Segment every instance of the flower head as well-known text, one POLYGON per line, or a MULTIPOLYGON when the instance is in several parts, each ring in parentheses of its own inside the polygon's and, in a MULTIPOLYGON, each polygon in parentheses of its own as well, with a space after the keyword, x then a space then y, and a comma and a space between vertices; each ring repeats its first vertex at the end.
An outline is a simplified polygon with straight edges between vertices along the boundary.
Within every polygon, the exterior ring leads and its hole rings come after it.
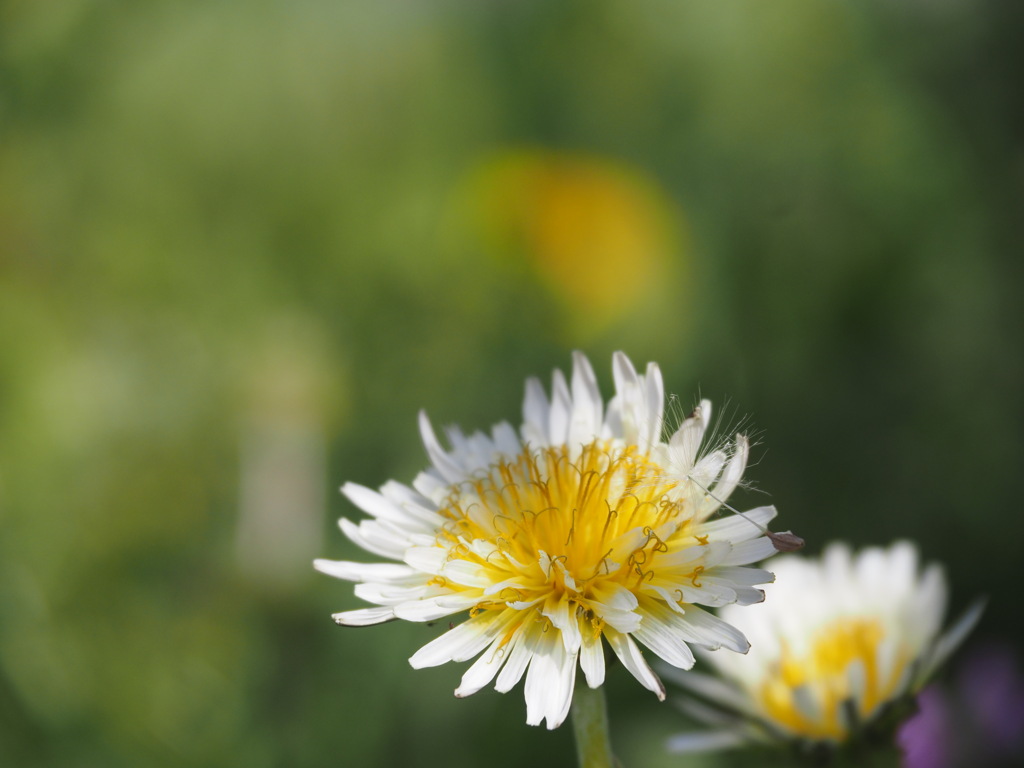
POLYGON ((752 641, 752 651, 745 657, 714 655, 711 659, 726 681, 694 674, 675 680, 714 705, 710 708, 691 700, 683 708, 719 730, 711 733, 683 734, 670 741, 670 748, 679 751, 738 745, 749 740, 799 741, 809 745, 837 745, 846 742, 901 703, 909 705, 909 696, 918 690, 973 627, 980 613, 980 606, 972 607, 948 634, 938 637, 946 602, 946 586, 942 568, 933 564, 919 572, 917 550, 908 542, 898 542, 887 549, 869 548, 855 556, 845 544, 831 544, 820 560, 787 555, 772 562, 778 580, 770 589, 770 600, 741 614, 725 607, 720 617, 742 629, 752 641))
POLYGON ((355 594, 376 606, 334 614, 337 623, 356 627, 397 619, 425 622, 468 611, 468 618, 417 651, 409 661, 416 669, 480 656, 465 673, 455 696, 468 696, 496 679, 495 689, 508 692, 524 675, 528 723, 557 727, 568 715, 578 664, 591 688, 601 686, 605 675, 604 642, 641 684, 664 699, 664 689, 637 646, 638 641, 673 666, 688 670, 695 661, 689 645, 745 652, 750 647, 742 632, 698 606, 759 603, 764 593, 755 586, 773 580, 770 572, 746 566, 775 552, 764 526, 777 514, 772 506, 712 520, 741 479, 748 455, 748 441, 742 436, 713 449, 701 448, 710 415, 710 403, 704 400, 665 443, 662 439, 664 396, 661 372, 653 363, 640 375, 622 352, 613 357, 616 394, 605 408, 589 361, 577 352, 570 381, 555 371, 550 398, 537 379, 527 380, 521 430, 500 422, 489 435, 448 429, 449 450, 441 446, 425 414, 420 414, 420 432, 432 465, 407 486, 390 480, 377 492, 349 482, 342 493, 372 517, 357 524, 342 518, 341 530, 360 547, 395 562, 371 564, 318 560, 314 566, 326 574, 357 582, 355 594))

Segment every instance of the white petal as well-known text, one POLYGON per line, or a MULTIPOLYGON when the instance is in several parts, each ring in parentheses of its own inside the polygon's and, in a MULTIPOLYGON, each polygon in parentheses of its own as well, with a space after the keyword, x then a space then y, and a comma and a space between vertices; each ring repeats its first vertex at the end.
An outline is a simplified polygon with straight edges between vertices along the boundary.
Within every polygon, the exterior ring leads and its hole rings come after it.
POLYGON ((535 606, 544 600, 543 595, 530 600, 505 601, 508 607, 518 611, 522 611, 535 606))
MULTIPOLYGON (((690 669, 695 661, 693 653, 687 645, 673 629, 671 624, 661 621, 656 614, 649 612, 644 612, 640 626, 634 631, 633 636, 665 661, 674 666, 683 669, 690 669)), ((672 611, 667 611, 670 616, 672 611)))
POLYGON ((446 561, 441 571, 441 576, 459 585, 470 587, 476 587, 482 589, 492 584, 493 580, 490 575, 487 567, 475 562, 458 559, 446 561))
POLYGON ((420 622, 432 621, 472 607, 481 599, 476 596, 444 595, 442 596, 409 602, 393 606, 394 614, 399 618, 411 621, 420 622))
POLYGON ((533 655, 527 673, 524 691, 527 707, 527 724, 538 725, 546 718, 548 730, 559 726, 568 714, 572 696, 575 678, 576 657, 567 654, 562 643, 556 638, 546 640, 533 655))
POLYGON ((737 543, 763 535, 764 528, 778 514, 775 506, 763 506, 737 514, 731 514, 713 521, 701 523, 696 532, 701 535, 707 535, 710 540, 727 540, 737 543))
POLYGON ((393 480, 387 480, 380 488, 380 493, 391 501, 400 504, 405 504, 409 503, 422 506, 429 508, 431 503, 429 499, 407 485, 393 480))
POLYGON ((336 623, 346 626, 367 626, 393 620, 395 617, 393 611, 390 607, 375 607, 342 612, 333 614, 332 617, 336 623))
POLYGON ((748 587, 773 583, 775 578, 773 573, 765 569, 743 566, 716 566, 707 570, 700 575, 702 579, 711 578, 726 583, 735 588, 744 586, 748 587))
MULTIPOLYGON (((791 689, 793 695, 792 698, 794 705, 798 712, 811 722, 816 723, 821 720, 823 713, 822 709, 813 689, 808 685, 797 685, 791 689)), ((842 707, 840 707, 840 714, 842 711, 842 707)))
MULTIPOLYGON (((411 515, 399 505, 390 500, 380 493, 361 485, 353 483, 346 483, 340 490, 352 503, 378 520, 390 522, 404 529, 409 528, 419 531, 429 531, 432 526, 426 521, 411 515)), ((440 516, 435 516, 440 521, 440 516)))
POLYGON ((639 387, 639 378, 635 368, 628 356, 624 353, 620 351, 616 351, 613 355, 613 378, 617 393, 623 395, 633 389, 639 387))
POLYGON ((691 569, 696 565, 703 563, 707 565, 718 563, 729 556, 733 549, 732 545, 726 541, 719 541, 706 544, 697 544, 672 552, 661 554, 657 557, 655 572, 657 578, 665 568, 676 572, 691 569))
POLYGON ((744 565, 761 561, 775 554, 777 550, 771 540, 765 537, 738 543, 734 545, 731 552, 721 561, 721 565, 744 565))
POLYGON ((711 499, 702 506, 699 517, 704 520, 722 506, 728 499, 742 478, 747 463, 749 452, 749 443, 744 435, 737 435, 734 451, 717 483, 710 490, 709 495, 711 499))
POLYGON ((641 619, 638 613, 632 612, 620 612, 602 609, 600 612, 602 618, 608 626, 618 631, 628 633, 634 632, 639 625, 641 619))
MULTIPOLYGON (((524 695, 527 707, 527 716, 526 720, 528 725, 539 725, 546 716, 547 708, 547 688, 545 683, 552 666, 549 662, 549 656, 552 652, 553 644, 543 638, 531 655, 524 688, 524 695)), ((562 648, 560 643, 557 648, 562 648)))
POLYGON ((595 613, 613 629, 626 633, 634 631, 641 621, 640 615, 634 611, 638 603, 636 597, 630 590, 613 582, 606 582, 593 587, 589 602, 595 613))
POLYGON ((492 429, 493 440, 496 451, 504 456, 508 461, 520 453, 522 446, 520 441, 513 427, 507 422, 501 422, 492 429))
POLYGON ((602 421, 603 403, 593 368, 585 355, 578 351, 573 353, 572 392, 572 413, 567 441, 570 446, 589 444, 599 434, 602 421))
POLYGON ((647 368, 645 380, 646 390, 647 421, 644 433, 640 435, 642 442, 640 446, 646 448, 660 440, 662 429, 665 397, 663 379, 659 366, 651 361, 647 368))
POLYGON ((603 684, 605 677, 605 668, 604 647, 600 635, 593 635, 588 625, 581 628, 583 638, 579 656, 580 666, 584 673, 589 688, 596 688, 603 684))
POLYGON ((509 589, 521 592, 525 587, 523 582, 525 577, 518 573, 517 575, 501 581, 493 583, 486 587, 482 593, 485 596, 500 595, 507 589, 509 589))
POLYGON ((577 656, 572 654, 562 661, 560 668, 559 688, 556 695, 552 697, 550 701, 551 705, 547 716, 547 729, 552 730, 560 726, 565 720, 569 713, 573 696, 576 677, 577 656))
POLYGON ((487 468, 496 457, 497 450, 490 438, 478 431, 466 437, 458 426, 452 426, 445 429, 452 450, 449 454, 449 458, 458 465, 463 475, 466 476, 487 468))
POLYGON ((413 568, 423 573, 435 575, 440 574, 445 566, 449 554, 448 550, 438 546, 414 546, 406 549, 403 554, 405 562, 413 568))
POLYGON ((451 661, 462 661, 473 657, 486 647, 508 622, 508 617, 503 616, 504 612, 487 611, 458 625, 422 647, 409 659, 410 666, 417 669, 436 666, 451 661))
POLYGON ((567 383, 563 373, 556 369, 553 374, 552 395, 549 416, 549 422, 548 444, 553 445, 567 444, 569 426, 571 421, 572 401, 567 383))
POLYGON ((548 446, 550 437, 549 427, 550 405, 542 384, 535 378, 529 378, 526 383, 523 411, 524 422, 522 428, 523 440, 535 448, 548 446))
POLYGON ((875 665, 878 684, 882 688, 887 689, 896 667, 900 651, 897 639, 890 637, 886 637, 879 642, 875 652, 875 665))
POLYGON ((606 627, 604 633, 613 651, 630 673, 646 688, 655 693, 660 700, 664 700, 665 696, 664 686, 643 658, 639 649, 629 635, 622 634, 606 627))
POLYGON ((526 670, 533 655, 532 644, 525 632, 510 641, 511 650, 507 660, 498 677, 495 684, 495 690, 504 693, 509 691, 519 682, 526 670))
POLYGON ((419 426, 421 437, 429 457, 434 466, 444 479, 451 484, 458 484, 466 478, 463 470, 443 449, 438 441, 432 426, 425 411, 419 411, 419 426))
POLYGON ((594 601, 606 608, 621 611, 631 612, 638 606, 637 596, 629 589, 615 582, 606 581, 597 583, 591 590, 591 596, 594 601))
POLYGON ((380 489, 381 495, 396 505, 405 513, 412 524, 419 524, 425 530, 433 530, 444 523, 444 519, 437 513, 434 503, 417 491, 403 484, 393 481, 388 481, 380 489))
POLYGON ((719 618, 695 606, 686 606, 685 614, 676 625, 676 629, 685 640, 702 646, 711 650, 715 650, 721 647, 740 653, 746 653, 751 646, 741 631, 719 618))
POLYGON ((479 658, 463 675, 459 687, 454 691, 455 696, 460 698, 471 695, 490 683, 503 666, 511 649, 502 636, 494 639, 490 645, 479 658))
POLYGON ((745 742, 743 735, 735 731, 708 731, 701 732, 677 734, 669 738, 666 743, 666 751, 675 754, 685 754, 699 752, 718 751, 742 746, 745 742))
POLYGON ((446 481, 435 468, 430 467, 417 474, 413 481, 412 485, 416 492, 422 495, 432 503, 441 507, 451 492, 451 484, 446 481))
POLYGON ((545 616, 550 620, 552 624, 560 633, 567 652, 574 653, 578 651, 582 640, 578 621, 575 613, 576 603, 570 604, 569 599, 552 592, 547 598, 541 612, 545 616))
MULTIPOLYGON (((846 676, 850 692, 850 696, 858 705, 863 702, 867 684, 867 675, 865 665, 863 660, 858 658, 850 662, 846 669, 846 676)), ((859 711, 859 705, 856 710, 859 711)))
MULTIPOLYGON (((402 586, 378 582, 366 582, 357 584, 354 589, 355 595, 361 599, 377 605, 395 606, 412 601, 417 601, 447 593, 446 589, 423 582, 409 586, 402 586)), ((420 578, 425 578, 421 573, 420 578)))
POLYGON ((344 561, 335 561, 323 559, 315 559, 313 565, 316 570, 336 578, 352 581, 382 581, 394 584, 409 584, 423 581, 423 575, 405 565, 389 563, 375 563, 369 564, 344 561))
POLYGON ((679 584, 678 590, 683 594, 683 603, 698 604, 713 607, 719 607, 737 602, 738 594, 731 586, 719 583, 712 579, 705 578, 703 573, 696 582, 679 584))
POLYGON ((757 568, 733 566, 717 566, 705 570, 699 577, 701 599, 692 599, 686 598, 688 602, 693 602, 708 605, 723 605, 718 600, 729 602, 736 602, 743 606, 763 602, 765 598, 763 591, 754 587, 773 582, 775 577, 771 572, 757 568))
POLYGON ((408 545, 408 536, 403 532, 397 530, 383 522, 370 520, 365 520, 358 525, 345 518, 341 518, 338 522, 343 533, 352 541, 363 549, 386 558, 397 560, 401 560, 408 545))
POLYGON ((914 582, 917 570, 917 550, 913 544, 906 540, 895 542, 888 550, 889 565, 887 570, 890 578, 894 583, 910 584, 914 582))
POLYGON ((707 426, 711 411, 711 402, 705 399, 701 401, 691 416, 684 420, 669 442, 673 472, 683 476, 689 475, 693 469, 699 456, 700 448, 707 426))
POLYGON ((628 444, 635 444, 635 440, 626 438, 621 403, 621 399, 618 395, 614 395, 609 401, 606 409, 604 423, 601 430, 601 437, 605 439, 619 439, 628 444))
POLYGON ((935 636, 939 631, 945 614, 948 590, 943 569, 935 563, 926 568, 912 594, 907 597, 913 601, 913 611, 908 611, 908 619, 912 624, 912 629, 921 637, 929 638, 935 636))
POLYGON ((701 697, 738 713, 751 713, 751 700, 748 695, 733 685, 717 677, 699 672, 689 671, 662 667, 661 671, 668 680, 695 693, 701 697))
POLYGON ((621 438, 629 444, 640 444, 641 424, 647 424, 647 411, 640 379, 633 365, 627 356, 620 351, 613 354, 613 377, 617 394, 609 405, 606 426, 611 434, 621 438))
POLYGON ((929 679, 972 631, 980 619, 985 607, 985 600, 978 600, 969 606, 949 630, 939 638, 923 667, 918 679, 921 684, 929 679))
MULTIPOLYGON (((712 484, 722 471, 728 458, 726 453, 721 450, 714 450, 700 458, 689 474, 691 481, 707 494, 712 484)), ((702 507, 712 501, 708 499, 703 503, 702 507)))

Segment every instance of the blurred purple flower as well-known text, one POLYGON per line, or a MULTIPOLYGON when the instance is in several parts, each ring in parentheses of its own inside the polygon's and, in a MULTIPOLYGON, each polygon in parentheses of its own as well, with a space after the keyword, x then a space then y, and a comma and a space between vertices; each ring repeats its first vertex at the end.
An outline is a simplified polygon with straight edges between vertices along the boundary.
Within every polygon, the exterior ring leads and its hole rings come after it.
POLYGON ((901 727, 898 736, 899 743, 904 753, 904 768, 951 768, 950 758, 951 752, 950 736, 953 717, 945 696, 934 683, 924 689, 917 697, 919 712, 901 727))
POLYGON ((1024 678, 1016 655, 1007 645, 994 644, 976 649, 963 664, 951 689, 932 684, 918 696, 919 713, 901 727, 898 739, 904 753, 904 768, 974 768, 1017 765, 1024 761, 1024 678))
POLYGON ((972 717, 984 734, 986 745, 993 751, 1005 754, 1020 754, 1024 745, 1024 679, 1015 654, 1007 646, 991 646, 968 658, 958 679, 959 687, 972 717))

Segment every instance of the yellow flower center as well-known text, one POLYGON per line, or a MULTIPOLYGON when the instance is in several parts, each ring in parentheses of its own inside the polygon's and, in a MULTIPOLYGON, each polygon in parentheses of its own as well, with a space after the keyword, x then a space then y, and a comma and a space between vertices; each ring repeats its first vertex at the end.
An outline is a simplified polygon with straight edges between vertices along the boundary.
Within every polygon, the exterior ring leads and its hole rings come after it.
POLYGON ((796 655, 785 647, 772 673, 762 684, 760 695, 762 704, 769 718, 799 735, 814 739, 828 739, 843 741, 849 734, 840 713, 845 702, 853 697, 853 705, 859 718, 867 719, 879 705, 891 696, 899 680, 904 664, 899 658, 889 671, 880 670, 878 664, 878 648, 884 637, 883 627, 877 620, 866 618, 843 618, 825 626, 815 636, 808 651, 802 655, 796 655), (820 717, 814 717, 799 705, 796 691, 802 687, 820 709, 820 717), (858 696, 851 686, 849 666, 857 662, 863 666, 863 686, 858 696))
MULTIPOLYGON (((576 615, 586 615, 597 633, 604 624, 591 603, 624 586, 635 594, 641 585, 653 579, 657 555, 703 542, 692 534, 693 502, 679 492, 686 482, 668 478, 662 468, 634 446, 616 446, 606 441, 593 441, 573 457, 565 446, 527 450, 511 461, 497 464, 485 475, 457 486, 440 512, 448 521, 437 536, 437 543, 449 551, 449 558, 478 564, 487 584, 503 586, 485 592, 475 610, 505 609, 509 603, 551 608, 553 601, 568 600, 576 615)), ((447 582, 452 589, 469 590, 473 588, 447 582)))

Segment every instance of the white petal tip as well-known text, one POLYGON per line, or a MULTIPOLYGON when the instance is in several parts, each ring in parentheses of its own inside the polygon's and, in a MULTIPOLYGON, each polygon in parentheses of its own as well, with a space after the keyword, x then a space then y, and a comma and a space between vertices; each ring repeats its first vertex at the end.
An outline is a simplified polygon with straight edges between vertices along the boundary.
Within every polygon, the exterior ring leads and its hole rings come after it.
POLYGON ((719 732, 701 732, 680 734, 669 739, 666 743, 666 750, 673 754, 685 754, 720 751, 741 746, 744 742, 743 734, 731 731, 721 731, 719 732))
POLYGON ((395 616, 388 609, 374 608, 332 614, 332 618, 336 624, 340 626, 353 627, 359 627, 370 626, 395 620, 395 616))

